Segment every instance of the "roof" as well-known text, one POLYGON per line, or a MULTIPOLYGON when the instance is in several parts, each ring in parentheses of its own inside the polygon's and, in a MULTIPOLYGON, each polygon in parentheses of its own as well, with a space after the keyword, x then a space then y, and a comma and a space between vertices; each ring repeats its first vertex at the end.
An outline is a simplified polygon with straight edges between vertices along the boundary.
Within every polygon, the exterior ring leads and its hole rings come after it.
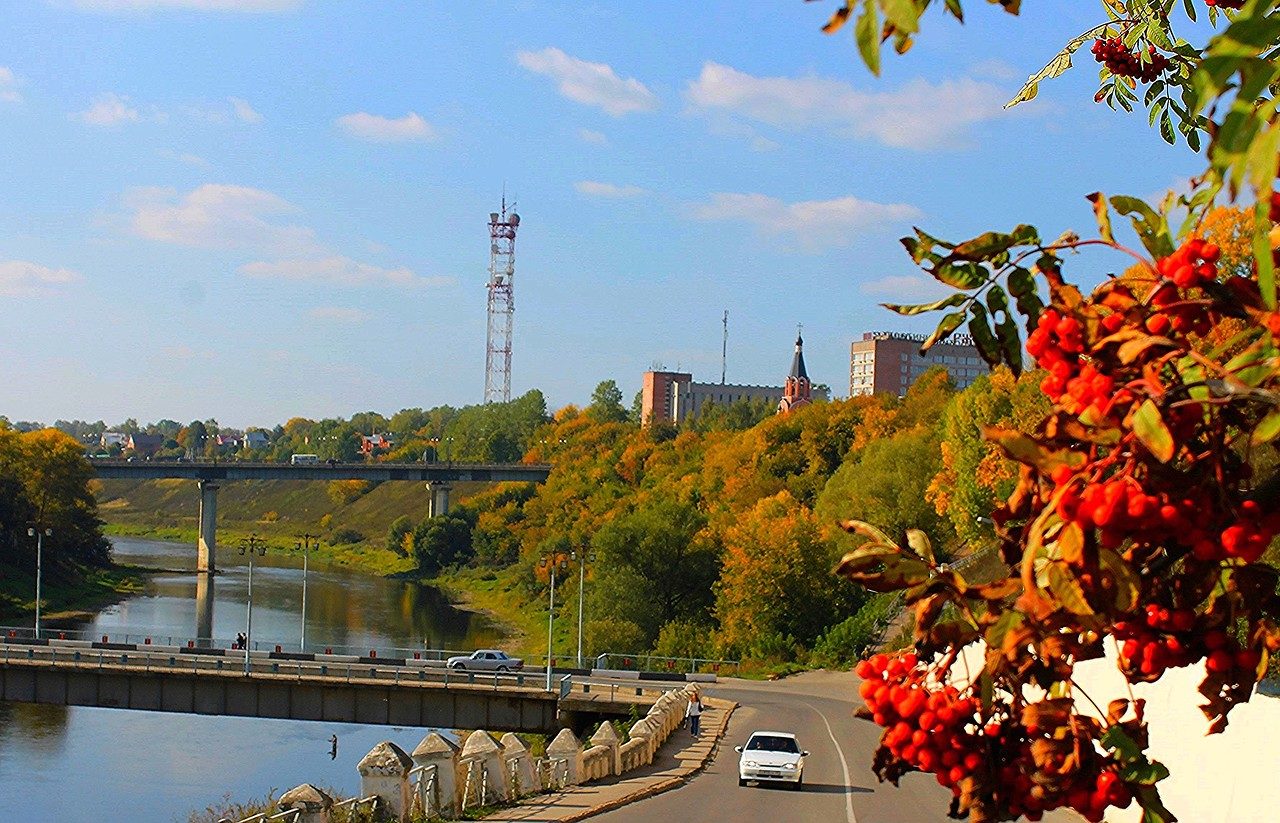
POLYGON ((796 739, 796 735, 794 733, 774 731, 757 730, 751 733, 750 738, 759 735, 765 735, 785 738, 796 739))
POLYGON ((804 362, 802 349, 803 345, 802 337, 798 334, 795 346, 795 352, 788 377, 809 380, 804 362))

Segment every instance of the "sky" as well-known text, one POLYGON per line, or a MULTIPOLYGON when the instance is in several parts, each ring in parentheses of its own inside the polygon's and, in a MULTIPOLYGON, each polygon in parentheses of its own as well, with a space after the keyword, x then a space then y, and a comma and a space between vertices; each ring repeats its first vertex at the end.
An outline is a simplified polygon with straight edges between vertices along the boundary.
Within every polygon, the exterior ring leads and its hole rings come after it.
MULTIPOLYGON (((1049 236, 1093 229, 1089 191, 1156 196, 1198 170, 1194 154, 1164 145, 1143 116, 1118 113, 1091 102, 1098 73, 1087 51, 1031 104, 1003 109, 1023 81, 1099 13, 1095 3, 1025 2, 1021 18, 971 0, 965 25, 931 12, 916 46, 905 56, 886 55, 880 79, 862 66, 849 30, 830 37, 820 32, 835 3, 777 0, 604 2, 512 0, 7 0, 0 29, 0 413, 14 420, 216 419, 230 427, 484 400, 488 216, 506 195, 522 216, 516 247, 512 396, 539 387, 552 407, 586 403, 597 382, 614 379, 628 401, 655 365, 719 380, 723 311, 729 311, 728 382, 780 385, 789 367, 797 325, 802 323, 808 372, 838 397, 848 393, 849 343, 868 330, 927 331, 929 318, 897 318, 877 304, 925 299, 940 293, 896 242, 914 226, 956 240, 1027 221, 1049 236)), ((1124 267, 1124 260, 1088 256, 1075 271, 1086 280, 1124 267)))

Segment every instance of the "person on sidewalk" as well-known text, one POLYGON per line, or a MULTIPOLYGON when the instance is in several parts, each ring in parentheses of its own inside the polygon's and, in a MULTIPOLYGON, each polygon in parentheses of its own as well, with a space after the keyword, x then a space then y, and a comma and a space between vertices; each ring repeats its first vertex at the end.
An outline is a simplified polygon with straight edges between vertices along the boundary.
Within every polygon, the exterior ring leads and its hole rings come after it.
POLYGON ((705 709, 698 691, 694 690, 689 700, 685 715, 689 722, 691 734, 696 737, 700 735, 700 717, 705 709))

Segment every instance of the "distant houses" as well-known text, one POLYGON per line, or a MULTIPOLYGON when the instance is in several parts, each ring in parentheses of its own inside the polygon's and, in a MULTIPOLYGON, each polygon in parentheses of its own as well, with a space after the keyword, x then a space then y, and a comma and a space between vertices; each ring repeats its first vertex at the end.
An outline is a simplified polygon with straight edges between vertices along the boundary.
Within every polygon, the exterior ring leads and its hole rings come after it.
POLYGON ((164 435, 154 434, 134 433, 129 436, 125 447, 137 456, 150 457, 164 447, 165 439, 164 435))

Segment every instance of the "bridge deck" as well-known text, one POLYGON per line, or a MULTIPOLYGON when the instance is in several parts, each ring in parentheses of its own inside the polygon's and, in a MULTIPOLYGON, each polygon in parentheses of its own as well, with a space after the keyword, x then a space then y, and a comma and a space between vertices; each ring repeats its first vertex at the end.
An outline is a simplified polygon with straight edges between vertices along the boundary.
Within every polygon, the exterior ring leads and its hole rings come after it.
POLYGON ((377 481, 463 482, 545 482, 552 468, 547 464, 395 463, 321 463, 296 465, 279 463, 251 462, 208 462, 89 459, 97 475, 100 479, 184 479, 214 481, 257 480, 283 480, 304 481, 350 479, 377 481))
POLYGON ((634 706, 648 707, 662 690, 621 684, 579 683, 560 677, 556 693, 543 690, 544 674, 457 672, 421 661, 385 662, 351 662, 319 655, 313 660, 281 659, 266 653, 250 653, 248 674, 241 653, 211 654, 207 650, 151 647, 145 650, 98 648, 81 640, 0 644, 0 700, 207 714, 427 727, 472 728, 551 733, 561 726, 561 715, 626 716, 634 706))

